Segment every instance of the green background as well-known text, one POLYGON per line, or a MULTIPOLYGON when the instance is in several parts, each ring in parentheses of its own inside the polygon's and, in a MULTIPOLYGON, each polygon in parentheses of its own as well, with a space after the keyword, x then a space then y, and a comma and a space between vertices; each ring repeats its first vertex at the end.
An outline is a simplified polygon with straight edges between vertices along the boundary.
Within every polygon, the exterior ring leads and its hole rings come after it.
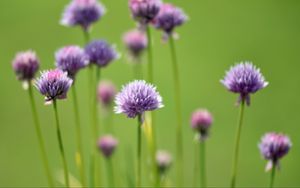
MULTIPOLYGON (((300 0, 247 0, 243 1, 203 0, 175 0, 171 1, 184 9, 191 19, 184 26, 177 30, 181 38, 176 42, 180 67, 184 124, 183 130, 184 134, 185 185, 190 187, 193 183, 195 160, 195 145, 193 141, 194 134, 190 128, 189 121, 191 112, 197 108, 207 108, 213 113, 215 121, 207 145, 208 186, 228 186, 230 178, 234 136, 236 131, 236 122, 238 110, 234 105, 237 96, 226 91, 219 82, 229 67, 239 61, 250 60, 261 69, 269 84, 267 88, 252 96, 252 104, 246 111, 241 143, 240 159, 237 186, 268 186, 269 174, 264 172, 265 162, 260 155, 257 145, 262 135, 269 131, 279 131, 289 135, 293 143, 291 151, 282 161, 282 170, 277 174, 275 186, 300 186, 299 171, 300 146, 299 127, 300 118, 299 113, 300 79, 299 74, 300 50, 300 0)), ((11 68, 11 62, 16 52, 28 49, 36 50, 41 61, 41 69, 53 68, 55 50, 67 44, 83 45, 83 37, 80 28, 67 28, 59 25, 62 11, 69 0, 0 0, 0 178, 0 186, 36 186, 47 185, 40 159, 36 136, 34 131, 27 93, 22 89, 11 68)), ((91 36, 95 38, 101 38, 117 45, 117 49, 123 54, 122 58, 103 70, 102 78, 111 80, 119 87, 133 79, 132 66, 127 64, 121 39, 122 34, 135 26, 130 18, 126 0, 103 0, 108 12, 100 22, 94 25, 91 36)), ((167 150, 175 155, 175 122, 171 65, 168 45, 161 42, 161 32, 154 31, 155 82, 164 100, 165 107, 157 111, 157 132, 159 148, 167 150)), ((116 134, 120 144, 117 154, 119 177, 124 176, 124 167, 128 166, 127 153, 135 147, 136 120, 127 119, 124 115, 114 115, 116 134)), ((35 90, 35 95, 51 164, 53 171, 61 166, 56 138, 52 106, 43 106, 43 97, 35 90)), ((59 111, 63 128, 62 132, 71 172, 77 176, 77 171, 74 164, 75 140, 72 105, 71 97, 65 101, 59 101, 59 111)), ((84 69, 78 76, 77 88, 80 101, 82 125, 84 131, 86 153, 89 149, 88 140, 89 134, 87 94, 87 73, 84 69)), ((170 172, 171 180, 175 180, 175 165, 170 172)))

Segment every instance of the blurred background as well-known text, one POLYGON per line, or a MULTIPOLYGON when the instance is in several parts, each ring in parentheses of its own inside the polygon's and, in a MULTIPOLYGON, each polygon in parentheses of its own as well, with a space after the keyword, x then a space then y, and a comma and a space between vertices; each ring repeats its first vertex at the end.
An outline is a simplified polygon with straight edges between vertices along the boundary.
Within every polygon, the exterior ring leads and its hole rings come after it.
MULTIPOLYGON (((269 83, 267 88, 252 96, 252 104, 246 111, 242 137, 237 186, 258 187, 268 186, 269 174, 264 172, 266 161, 262 160, 257 145, 262 135, 269 131, 279 131, 289 135, 293 143, 291 151, 281 162, 281 171, 276 175, 275 185, 279 187, 300 187, 299 174, 300 140, 299 113, 300 79, 299 75, 300 63, 300 0, 248 0, 242 1, 234 0, 228 1, 206 0, 168 0, 184 9, 191 19, 186 24, 177 30, 181 38, 176 42, 180 66, 183 102, 184 132, 185 186, 193 185, 195 158, 194 132, 190 129, 189 121, 191 112, 199 107, 209 109, 213 114, 215 120, 207 146, 208 185, 216 187, 228 186, 230 178, 234 136, 236 132, 236 121, 239 109, 234 106, 237 96, 227 92, 219 82, 231 65, 243 60, 249 60, 259 67, 269 83)), ((36 50, 41 61, 41 70, 54 68, 54 52, 62 46, 72 44, 83 45, 83 35, 80 28, 66 28, 59 24, 62 12, 69 0, 0 0, 0 83, 1 87, 0 98, 0 186, 41 186, 47 183, 41 162, 29 104, 28 94, 21 87, 21 83, 17 81, 11 67, 11 62, 16 52, 29 49, 36 50)), ((112 80, 118 87, 132 80, 134 74, 132 68, 126 61, 126 55, 121 39, 123 33, 135 26, 129 15, 127 0, 101 0, 107 9, 107 13, 100 22, 94 25, 91 35, 93 39, 105 39, 114 44, 122 54, 122 58, 103 70, 102 78, 112 80)), ((154 40, 155 82, 163 98, 165 107, 157 112, 157 133, 159 149, 169 150, 175 156, 175 126, 173 94, 173 87, 169 46, 161 41, 161 32, 154 31, 154 40)), ((136 121, 127 118, 123 115, 114 115, 116 135, 120 144, 116 154, 118 162, 117 172, 119 177, 124 177, 124 169, 128 163, 126 159, 128 151, 134 152, 136 144, 136 121)), ((55 130, 52 106, 43 105, 43 97, 35 90, 35 96, 53 172, 61 167, 55 130)), ((72 103, 70 99, 59 102, 59 112, 61 119, 63 137, 71 173, 78 176, 74 161, 74 154, 76 146, 72 103)), ((82 124, 85 140, 85 149, 88 153, 89 145, 88 139, 90 131, 88 111, 87 70, 78 74, 77 86, 82 124)), ((171 181, 175 181, 175 165, 169 172, 171 181)))

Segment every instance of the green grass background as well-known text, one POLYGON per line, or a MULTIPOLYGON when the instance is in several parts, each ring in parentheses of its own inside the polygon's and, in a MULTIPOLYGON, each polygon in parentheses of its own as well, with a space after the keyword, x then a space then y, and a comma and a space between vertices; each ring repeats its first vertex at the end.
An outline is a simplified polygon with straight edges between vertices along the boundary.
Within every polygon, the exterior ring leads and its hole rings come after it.
MULTIPOLYGON (((184 153, 185 165, 184 174, 186 186, 191 186, 193 181, 194 155, 193 133, 189 126, 190 115, 193 110, 200 107, 208 108, 213 114, 215 120, 207 146, 208 186, 229 186, 234 139, 238 109, 234 105, 237 96, 226 91, 219 81, 231 65, 242 60, 251 60, 260 68, 270 84, 267 88, 252 96, 252 104, 246 111, 242 136, 239 169, 237 185, 250 187, 267 186, 269 181, 269 174, 264 172, 265 162, 260 156, 257 145, 262 135, 269 131, 280 131, 289 135, 293 143, 291 151, 282 161, 282 168, 276 178, 276 186, 300 187, 299 173, 300 139, 299 134, 300 78, 299 74, 300 66, 300 0, 247 0, 243 1, 233 0, 169 0, 184 9, 191 19, 184 26, 177 30, 181 38, 176 42, 180 66, 184 125, 184 153)), ((54 51, 67 44, 83 44, 83 37, 80 28, 67 28, 59 25, 61 14, 69 0, 0 0, 0 178, 0 186, 38 186, 45 185, 46 181, 42 167, 27 94, 16 79, 11 67, 11 62, 16 52, 28 49, 36 50, 41 60, 41 69, 48 69, 54 66, 54 51)), ((125 56, 121 36, 127 30, 135 26, 130 18, 126 0, 101 0, 107 8, 107 14, 93 27, 92 38, 101 38, 117 45, 118 50, 123 54, 122 58, 103 70, 102 78, 111 79, 119 88, 125 83, 133 79, 132 67, 125 63, 125 56)), ((172 77, 169 46, 161 42, 161 33, 155 31, 154 44, 155 82, 164 100, 165 108, 157 111, 157 132, 159 148, 168 150, 175 155, 175 126, 172 77)), ((43 105, 43 97, 35 91, 38 109, 41 117, 42 127, 51 164, 53 171, 61 166, 56 138, 52 107, 43 105)), ((122 115, 115 115, 116 136, 120 143, 117 154, 119 177, 123 176, 123 169, 128 162, 126 156, 129 147, 135 148, 136 121, 126 118, 122 115)), ((71 97, 67 101, 59 101, 59 111, 63 128, 62 132, 71 172, 77 176, 77 171, 74 164, 75 138, 71 97)), ((87 93, 87 71, 82 71, 78 76, 78 91, 81 116, 85 139, 85 149, 88 153, 89 145, 88 139, 89 135, 87 93)), ((175 165, 169 175, 175 180, 175 165)))

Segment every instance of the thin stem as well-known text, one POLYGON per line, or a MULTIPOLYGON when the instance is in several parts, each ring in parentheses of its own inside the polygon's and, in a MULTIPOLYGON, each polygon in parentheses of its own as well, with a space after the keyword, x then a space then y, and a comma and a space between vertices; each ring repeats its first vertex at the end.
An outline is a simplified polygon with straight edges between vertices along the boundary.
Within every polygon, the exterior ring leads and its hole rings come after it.
POLYGON ((206 188, 206 156, 205 151, 206 153, 205 145, 205 141, 204 141, 200 143, 200 167, 201 175, 200 173, 201 179, 200 177, 201 181, 201 186, 202 188, 206 188))
POLYGON ((236 184, 237 168, 238 164, 239 150, 240 140, 242 128, 244 112, 245 102, 246 101, 242 100, 241 103, 239 115, 238 121, 237 134, 236 133, 235 147, 233 163, 232 179, 231 183, 231 187, 233 188, 237 185, 236 184))
POLYGON ((175 100, 177 123, 177 131, 176 135, 177 143, 177 158, 178 162, 177 171, 177 180, 178 186, 182 186, 183 184, 183 152, 182 133, 182 125, 181 106, 181 97, 180 82, 178 65, 176 52, 175 45, 173 37, 170 37, 169 39, 172 62, 173 74, 174 83, 174 87, 175 91, 174 92, 175 96, 175 100))
POLYGON ((29 98, 31 106, 33 118, 35 128, 38 140, 38 143, 40 148, 40 152, 44 166, 46 175, 48 180, 49 187, 54 187, 53 178, 52 178, 50 169, 47 155, 42 134, 40 126, 40 124, 36 108, 34 96, 33 97, 32 85, 33 84, 29 83, 28 94, 29 92, 29 98))
POLYGON ((114 172, 113 168, 112 159, 110 158, 106 160, 107 164, 107 169, 108 183, 108 187, 115 187, 114 180, 114 172))
POLYGON ((69 183, 68 168, 66 159, 64 150, 62 137, 61 133, 59 120, 57 108, 57 101, 55 100, 53 100, 54 113, 56 122, 56 126, 57 136, 58 139, 60 152, 63 164, 64 170, 64 174, 66 187, 68 187, 70 186, 69 183))
POLYGON ((81 129, 79 112, 78 103, 77 97, 75 84, 73 84, 72 93, 73 97, 74 113, 75 122, 76 130, 77 143, 76 162, 77 166, 80 173, 82 185, 85 186, 86 186, 85 169, 83 154, 82 144, 82 140, 81 129))
POLYGON ((195 149, 194 147, 195 152, 194 153, 195 157, 194 155, 195 160, 194 163, 194 168, 193 187, 197 187, 198 186, 199 174, 199 170, 198 170, 200 165, 198 164, 200 164, 199 161, 199 153, 200 155, 199 149, 200 149, 198 145, 199 142, 197 140, 197 143, 196 141, 194 145, 195 149))
POLYGON ((133 65, 134 73, 134 79, 142 79, 143 77, 142 65, 141 62, 138 62, 133 65))
POLYGON ((147 25, 146 29, 148 42, 148 49, 147 47, 148 53, 147 51, 148 59, 148 81, 151 83, 153 83, 153 58, 152 47, 152 43, 151 28, 147 25))
POLYGON ((90 34, 88 30, 83 29, 84 40, 84 44, 87 45, 90 41, 90 34))
POLYGON ((142 115, 138 115, 138 119, 137 134, 137 180, 136 187, 141 187, 141 176, 142 178, 141 173, 141 140, 142 124, 142 115))
POLYGON ((273 188, 274 184, 275 177, 276 171, 276 165, 273 165, 271 173, 270 184, 270 186, 268 187, 273 188))

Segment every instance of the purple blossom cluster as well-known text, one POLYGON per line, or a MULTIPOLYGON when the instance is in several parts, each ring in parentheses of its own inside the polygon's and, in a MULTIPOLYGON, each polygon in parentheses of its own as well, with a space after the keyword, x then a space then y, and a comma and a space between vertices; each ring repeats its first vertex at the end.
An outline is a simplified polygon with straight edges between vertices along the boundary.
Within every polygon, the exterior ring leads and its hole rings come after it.
POLYGON ((113 136, 109 135, 104 135, 106 136, 101 137, 98 142, 98 146, 103 155, 107 158, 110 158, 113 153, 115 150, 117 146, 118 142, 113 136))

